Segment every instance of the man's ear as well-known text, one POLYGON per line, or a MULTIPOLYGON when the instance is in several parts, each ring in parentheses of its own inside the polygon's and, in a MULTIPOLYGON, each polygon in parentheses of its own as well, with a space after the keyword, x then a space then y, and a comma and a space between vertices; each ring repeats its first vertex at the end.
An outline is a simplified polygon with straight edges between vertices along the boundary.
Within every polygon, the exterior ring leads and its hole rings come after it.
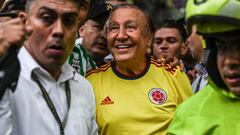
POLYGON ((83 24, 79 29, 79 36, 82 37, 83 37, 85 33, 84 26, 85 28, 85 24, 83 24))
POLYGON ((189 49, 188 44, 189 46, 189 41, 187 40, 188 41, 184 41, 186 42, 182 44, 181 51, 181 55, 186 55, 189 49))
POLYGON ((18 14, 18 17, 22 19, 21 20, 25 23, 26 37, 27 38, 32 34, 33 30, 31 26, 29 24, 27 17, 27 13, 22 11, 21 10, 18 14))
POLYGON ((27 13, 23 11, 21 11, 18 13, 18 17, 26 24, 27 18, 27 13))

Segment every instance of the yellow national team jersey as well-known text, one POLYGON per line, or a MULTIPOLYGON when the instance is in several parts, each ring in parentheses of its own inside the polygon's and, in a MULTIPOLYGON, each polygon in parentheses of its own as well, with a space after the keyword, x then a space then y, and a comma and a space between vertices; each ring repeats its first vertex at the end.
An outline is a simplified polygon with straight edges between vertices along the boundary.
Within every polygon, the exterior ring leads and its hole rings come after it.
POLYGON ((143 73, 137 76, 132 77, 122 75, 114 68, 114 64, 110 63, 88 73, 87 78, 91 83, 95 92, 97 109, 96 108, 97 121, 99 128, 99 133, 102 135, 164 135, 178 105, 192 95, 191 85, 186 75, 177 68, 173 69, 170 69, 158 63, 153 58, 151 60, 143 73))

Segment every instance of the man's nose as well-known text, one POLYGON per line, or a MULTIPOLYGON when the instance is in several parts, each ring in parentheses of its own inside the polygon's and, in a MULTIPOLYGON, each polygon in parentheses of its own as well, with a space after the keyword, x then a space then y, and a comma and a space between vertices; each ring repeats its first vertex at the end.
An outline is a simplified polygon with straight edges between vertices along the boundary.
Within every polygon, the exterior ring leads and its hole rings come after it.
POLYGON ((159 45, 161 49, 167 49, 169 47, 168 44, 164 38, 162 42, 160 45, 159 45))
POLYGON ((58 37, 62 38, 64 35, 64 27, 63 23, 60 19, 56 21, 54 25, 53 31, 53 35, 54 37, 58 37))
POLYGON ((120 28, 117 34, 117 39, 120 41, 127 39, 127 37, 126 30, 124 28, 120 28))

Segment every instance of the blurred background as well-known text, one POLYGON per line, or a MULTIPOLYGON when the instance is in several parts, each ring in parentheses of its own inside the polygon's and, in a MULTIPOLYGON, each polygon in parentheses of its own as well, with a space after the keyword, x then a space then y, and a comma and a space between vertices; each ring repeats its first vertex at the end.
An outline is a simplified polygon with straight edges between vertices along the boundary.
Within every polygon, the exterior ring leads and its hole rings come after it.
POLYGON ((183 18, 185 14, 185 4, 186 0, 126 0, 130 3, 132 3, 143 9, 149 13, 151 17, 155 24, 161 23, 163 20, 170 19, 176 20, 183 19, 183 18))
MULTIPOLYGON (((151 17, 151 18, 154 22, 154 24, 156 24, 160 23, 164 20, 167 19, 171 19, 178 20, 183 18, 184 17, 185 9, 185 4, 186 0, 122 0, 127 2, 132 3, 143 9, 149 13, 151 17)), ((0 0, 0 7, 1 7, 4 1, 5 0, 0 0)), ((95 0, 98 1, 103 1, 101 0, 95 0)))

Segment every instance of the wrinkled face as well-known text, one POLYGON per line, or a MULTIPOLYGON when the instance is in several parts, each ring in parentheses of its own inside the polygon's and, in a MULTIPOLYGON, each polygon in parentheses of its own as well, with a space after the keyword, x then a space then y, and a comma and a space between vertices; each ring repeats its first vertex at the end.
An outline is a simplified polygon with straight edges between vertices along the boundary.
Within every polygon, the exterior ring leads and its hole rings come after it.
POLYGON ((49 72, 53 72, 60 69, 62 64, 65 62, 73 48, 79 21, 79 9, 73 1, 69 0, 35 0, 30 6, 28 13, 27 20, 26 24, 32 27, 33 31, 26 43, 25 46, 29 52, 38 63, 49 72))
POLYGON ((204 54, 204 50, 202 46, 202 37, 195 32, 197 32, 196 27, 197 26, 193 26, 191 35, 190 35, 188 39, 189 41, 189 47, 191 51, 193 58, 199 61, 200 60, 203 58, 204 54))
POLYGON ((93 20, 89 19, 84 25, 82 29, 80 34, 83 38, 83 45, 87 50, 89 53, 93 58, 94 59, 102 59, 107 55, 109 54, 109 49, 108 51, 107 45, 106 36, 104 35, 103 24, 101 24, 93 20))
POLYGON ((80 26, 84 24, 82 23, 84 23, 88 12, 90 8, 91 2, 91 0, 83 0, 82 5, 80 8, 79 14, 80 22, 80 26))
POLYGON ((217 63, 218 69, 220 73, 222 79, 225 83, 231 92, 235 93, 235 94, 240 96, 240 35, 238 34, 237 36, 225 37, 217 39, 217 52, 218 50, 217 57, 217 63))
POLYGON ((110 15, 108 24, 107 29, 107 35, 108 47, 114 58, 116 62, 121 62, 140 61, 144 61, 147 48, 147 44, 149 44, 151 39, 151 36, 147 30, 148 27, 146 19, 144 13, 137 9, 131 8, 121 8, 116 10, 110 15))
POLYGON ((161 28, 156 31, 154 35, 154 44, 153 53, 155 57, 160 58, 160 56, 161 54, 164 58, 171 57, 175 56, 176 57, 179 59, 181 55, 181 50, 184 44, 180 34, 178 30, 174 28, 161 28))

